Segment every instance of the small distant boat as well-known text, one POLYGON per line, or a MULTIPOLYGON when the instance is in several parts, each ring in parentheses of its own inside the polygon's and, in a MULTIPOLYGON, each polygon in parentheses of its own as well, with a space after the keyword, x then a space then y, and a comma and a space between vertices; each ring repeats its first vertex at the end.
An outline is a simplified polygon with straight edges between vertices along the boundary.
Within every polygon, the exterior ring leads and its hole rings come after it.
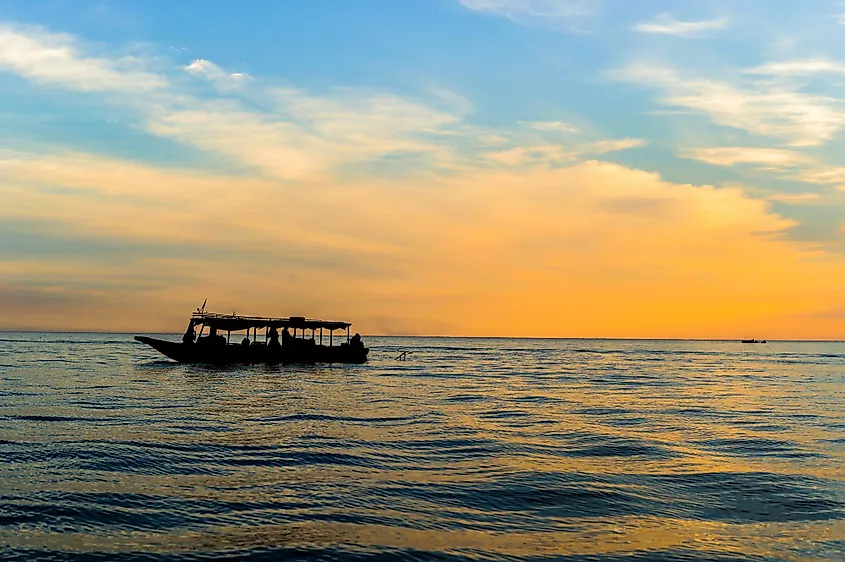
POLYGON ((135 340, 147 344, 169 358, 181 363, 222 365, 267 363, 276 364, 307 363, 366 363, 369 350, 364 345, 359 334, 350 335, 351 323, 307 319, 303 317, 275 318, 217 314, 198 309, 191 317, 187 329, 179 343, 146 336, 135 336, 135 340), (236 343, 231 342, 233 332, 245 333, 244 339, 236 343), (334 338, 334 331, 345 331, 345 337, 334 338), (324 345, 324 336, 327 332, 328 344, 324 345), (198 335, 194 329, 200 327, 198 335))
POLYGON ((741 343, 751 344, 764 343, 768 343, 766 342, 768 341, 764 340, 748 339, 750 340, 741 340, 741 343))

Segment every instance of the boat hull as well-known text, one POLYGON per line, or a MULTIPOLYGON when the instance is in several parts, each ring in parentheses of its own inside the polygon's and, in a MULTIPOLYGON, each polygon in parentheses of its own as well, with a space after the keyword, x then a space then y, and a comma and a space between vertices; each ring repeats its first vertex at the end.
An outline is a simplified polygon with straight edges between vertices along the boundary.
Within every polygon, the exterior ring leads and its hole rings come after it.
POLYGON ((304 364, 323 363, 362 363, 366 362, 369 349, 364 347, 354 347, 347 344, 330 347, 319 345, 293 345, 273 347, 262 345, 253 345, 247 346, 227 344, 213 346, 206 345, 178 343, 145 336, 135 336, 135 340, 148 345, 169 358, 180 363, 221 365, 236 364, 256 364, 260 363, 277 364, 289 364, 300 363, 304 364))

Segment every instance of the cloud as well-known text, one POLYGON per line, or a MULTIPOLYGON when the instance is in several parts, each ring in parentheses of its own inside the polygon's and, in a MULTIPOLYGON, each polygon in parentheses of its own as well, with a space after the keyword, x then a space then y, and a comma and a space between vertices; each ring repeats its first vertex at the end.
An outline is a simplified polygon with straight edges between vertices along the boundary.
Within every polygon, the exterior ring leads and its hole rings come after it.
POLYGON ((708 32, 724 29, 729 25, 730 20, 726 17, 711 20, 693 21, 679 21, 670 13, 662 13, 650 22, 641 22, 637 24, 634 29, 642 33, 646 33, 670 35, 685 37, 700 37, 708 32))
POLYGON ((253 176, 226 176, 187 169, 157 168, 126 161, 76 153, 18 155, 0 159, 0 192, 9 206, 0 215, 27 221, 47 221, 60 225, 85 236, 122 237, 158 243, 202 244, 219 248, 236 248, 245 240, 260 240, 271 231, 276 231, 275 238, 299 245, 323 241, 349 252, 356 250, 383 251, 386 245, 363 248, 353 241, 330 235, 334 213, 345 213, 346 195, 324 187, 313 194, 296 183, 285 183, 253 176), (299 207, 319 208, 327 223, 304 239, 294 232, 278 231, 278 222, 282 216, 290 220, 297 216, 299 207), (323 201, 319 198, 328 194, 330 201, 323 201))
POLYGON ((710 147, 706 148, 696 148, 681 150, 678 154, 685 158, 697 159, 711 164, 723 166, 733 166, 739 164, 756 164, 775 168, 792 167, 809 163, 810 159, 802 153, 785 149, 750 147, 710 147))
POLYGON ((482 134, 477 137, 478 142, 489 145, 502 144, 508 141, 508 138, 502 135, 496 134, 482 134))
MULTIPOLYGON (((776 172, 778 178, 810 184, 835 185, 845 192, 845 167, 827 166, 817 159, 800 152, 785 149, 750 147, 712 147, 687 149, 679 151, 679 156, 699 160, 720 166, 755 165, 760 169, 776 172)), ((823 201, 817 193, 777 193, 767 196, 768 200, 782 203, 799 204, 819 204, 823 201)))
POLYGON ((549 25, 571 27, 579 20, 593 13, 600 0, 459 0, 461 4, 470 10, 487 13, 510 19, 515 22, 527 25, 549 25))
MULTIPOLYGON (((179 89, 185 76, 131 101, 150 131, 240 164, 236 174, 163 167, 74 152, 0 152, 0 223, 37 225, 43 240, 72 240, 74 250, 44 256, 26 255, 23 236, 2 237, 19 251, 5 253, 0 265, 1 294, 24 297, 33 305, 3 317, 5 325, 56 328, 173 330, 183 327, 183 313, 197 306, 197 286, 221 309, 270 314, 300 314, 353 319, 362 332, 384 329, 465 334, 727 337, 744 332, 810 337, 841 332, 841 326, 826 322, 796 327, 793 314, 816 309, 841 293, 842 259, 785 238, 796 223, 770 211, 770 201, 748 196, 743 190, 667 182, 657 174, 585 158, 644 145, 641 139, 574 140, 568 144, 517 142, 520 137, 561 130, 558 124, 513 131, 471 128, 463 120, 469 108, 363 89, 308 90, 267 88, 258 77, 251 83, 249 104, 228 91, 204 100, 179 89), (401 160, 401 179, 353 165, 408 157, 424 160, 417 175, 401 160), (62 315, 40 315, 51 291, 62 297, 62 315), (484 135, 508 148, 490 158, 477 140, 484 135)), ((774 120, 792 140, 808 125, 787 106, 781 121, 746 101, 748 117, 698 101, 680 105, 750 127, 774 120)), ((711 95, 709 87, 663 72, 658 85, 670 99, 711 95)), ((86 55, 71 37, 71 67, 99 59, 124 82, 138 69, 120 67, 119 61, 86 55)), ((216 65, 201 63, 189 72, 209 79, 216 65)), ((79 90, 77 83, 52 79, 52 83, 79 90)), ((710 153, 712 160, 739 156, 710 153)))
POLYGON ((251 77, 245 73, 228 73, 210 61, 203 59, 195 59, 192 63, 184 67, 184 70, 190 74, 203 77, 213 83, 216 87, 222 91, 227 91, 239 88, 251 77))
POLYGON ((665 105, 685 108, 708 117, 717 124, 733 127, 753 134, 784 139, 790 146, 810 146, 823 144, 845 127, 845 113, 839 100, 823 95, 799 92, 796 86, 782 85, 766 82, 739 85, 708 79, 683 78, 670 68, 636 63, 611 74, 614 78, 663 91, 657 101, 665 105))
POLYGON ((579 151, 583 154, 601 154, 641 147, 646 145, 645 141, 641 139, 609 139, 605 140, 601 140, 588 143, 579 151))
POLYGON ((395 96, 347 89, 338 91, 330 96, 315 96, 301 90, 284 89, 269 92, 276 107, 263 111, 248 109, 235 100, 218 100, 200 103, 193 109, 165 109, 152 116, 146 126, 155 134, 174 138, 205 150, 216 152, 280 178, 299 180, 315 177, 340 164, 371 161, 390 155, 423 154, 434 160, 450 161, 451 156, 449 148, 436 140, 461 122, 458 116, 395 96))
MULTIPOLYGON (((0 66, 36 82, 49 82, 66 88, 91 92, 120 91, 137 95, 123 98, 135 115, 141 115, 147 130, 155 135, 169 137, 186 144, 227 157, 235 164, 257 168, 278 178, 299 180, 316 177, 344 164, 370 162, 389 156, 421 157, 447 166, 454 158, 453 149, 444 138, 457 132, 461 116, 454 110, 439 109, 390 94, 351 89, 338 89, 318 95, 292 88, 276 89, 256 84, 250 106, 232 96, 250 78, 247 74, 227 72, 209 60, 197 59, 182 68, 184 72, 211 82, 221 95, 210 98, 199 98, 179 88, 179 80, 169 82, 159 74, 140 69, 139 60, 88 56, 73 36, 49 33, 39 28, 14 28, 0 26, 0 66)), ((465 111, 472 110, 467 101, 443 89, 435 91, 437 100, 465 111)))
POLYGON ((546 163, 562 161, 573 161, 576 157, 575 152, 556 145, 550 145, 540 146, 518 147, 487 154, 486 158, 492 161, 509 166, 531 163, 546 163))
POLYGON ((845 73, 845 63, 823 59, 809 59, 802 60, 775 62, 770 62, 763 65, 746 70, 745 72, 749 74, 754 74, 774 76, 796 76, 826 73, 845 73))
POLYGON ((238 103, 231 101, 202 102, 196 109, 162 111, 148 120, 147 129, 154 134, 175 139, 207 151, 212 151, 230 158, 238 163, 257 167, 272 175, 282 178, 295 180, 304 179, 323 173, 334 161, 327 142, 305 131, 298 125, 273 116, 246 110, 238 103))
POLYGON ((166 87, 168 82, 160 75, 145 70, 141 61, 133 57, 113 58, 87 56, 83 54, 76 39, 68 35, 48 32, 38 27, 15 26, 0 24, 0 70, 12 72, 39 83, 59 85, 69 89, 88 92, 116 92, 143 93, 166 87))
POLYGON ((803 170, 789 178, 800 182, 819 184, 841 184, 845 185, 845 167, 841 167, 818 165, 803 170))
POLYGON ((819 200, 819 194, 815 193, 780 193, 771 195, 767 198, 770 200, 782 203, 797 204, 803 204, 814 203, 819 200))
POLYGON ((599 155, 644 146, 645 142, 640 139, 609 139, 584 143, 568 147, 557 145, 545 145, 521 146, 502 151, 486 154, 485 157, 489 160, 509 166, 526 165, 571 163, 590 155, 599 155))
MULTIPOLYGON (((196 307, 198 285, 216 307, 279 315, 299 313, 352 319, 363 333, 389 326, 431 333, 445 328, 456 334, 661 336, 724 337, 765 330, 768 337, 831 335, 839 328, 831 322, 796 329, 793 314, 819 308, 840 292, 838 281, 845 274, 839 260, 782 238, 795 223, 770 212, 767 202, 747 197, 742 190, 670 183, 655 174, 603 162, 512 170, 472 170, 436 178, 394 181, 385 178, 329 179, 306 190, 278 181, 155 168, 90 155, 37 155, 2 163, 0 220, 24 216, 41 224, 40 232, 100 238, 125 247, 127 255, 116 265, 111 253, 70 254, 46 261, 0 262, 0 276, 14 275, 18 286, 53 287, 63 298, 63 313, 37 319, 21 309, 4 317, 5 324, 36 328, 39 321, 60 328, 176 330, 183 324, 181 313, 196 307), (175 240, 204 250, 171 259, 135 249, 175 240), (143 302, 129 326, 123 315, 107 314, 122 302, 143 302), (114 279, 133 281, 128 287, 97 288, 114 279), (81 309, 95 311, 77 322, 81 309)), ((48 296, 30 295, 37 307, 48 296)))
POLYGON ((557 131, 577 134, 581 132, 579 128, 569 123, 558 121, 519 121, 518 123, 535 130, 544 131, 557 131))

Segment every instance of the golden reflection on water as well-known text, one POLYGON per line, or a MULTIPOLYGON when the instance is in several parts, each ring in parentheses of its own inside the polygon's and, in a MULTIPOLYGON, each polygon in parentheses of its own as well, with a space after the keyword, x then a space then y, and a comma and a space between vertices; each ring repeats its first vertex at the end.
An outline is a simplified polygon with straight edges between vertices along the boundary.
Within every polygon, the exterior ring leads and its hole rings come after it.
POLYGON ((820 544, 845 537, 845 523, 788 525, 732 524, 657 518, 624 518, 617 522, 587 521, 561 532, 534 533, 516 532, 501 533, 460 530, 416 529, 383 526, 317 522, 241 527, 219 527, 209 532, 150 533, 132 532, 107 536, 76 533, 49 533, 41 531, 27 531, 16 535, 0 530, 0 542, 13 547, 38 547, 75 552, 103 551, 116 553, 144 551, 157 554, 258 549, 271 545, 283 548, 315 549, 342 545, 441 552, 484 551, 502 556, 593 556, 655 551, 700 551, 716 554, 753 556, 784 560, 831 560, 832 550, 819 556, 795 556, 791 554, 795 540, 820 544))
POLYGON ((595 556, 654 551, 741 554, 790 560, 837 559, 828 555, 845 536, 845 449, 843 442, 845 391, 839 364, 814 358, 796 364, 743 355, 724 344, 521 342, 477 341, 455 351, 456 341, 384 340, 367 366, 215 369, 158 364, 136 346, 103 367, 81 369, 90 357, 76 357, 77 366, 29 364, 14 370, 5 387, 22 393, 6 395, 0 438, 46 454, 38 461, 0 467, 5 505, 17 510, 51 494, 106 495, 182 501, 178 509, 191 510, 205 502, 242 508, 244 524, 232 524, 238 512, 197 525, 146 531, 129 528, 54 532, 43 526, 0 527, 0 540, 5 545, 77 552, 142 550, 159 553, 265 548, 269 545, 296 548, 350 547, 448 552, 481 551, 502 556, 574 555, 595 556), (555 505, 576 489, 649 500, 638 507, 610 504, 608 514, 589 504, 555 505), (826 497, 834 504, 803 520, 800 512, 778 517, 765 513, 767 501, 813 502, 826 497), (787 498, 761 498, 749 513, 708 517, 711 506, 729 510, 754 501, 741 486, 758 482, 787 498), (538 508, 517 495, 498 504, 483 496, 517 494, 561 493, 538 508), (394 346, 424 346, 407 365, 392 361, 394 346), (714 353, 666 355, 663 348, 709 351, 714 353), (605 354, 575 352, 590 345, 611 351, 605 354), (86 462, 73 456, 85 451, 101 452, 86 462), (673 509, 672 516, 650 513, 650 509, 673 509), (819 492, 811 498, 785 496, 819 492), (704 496, 694 482, 710 490, 704 496))

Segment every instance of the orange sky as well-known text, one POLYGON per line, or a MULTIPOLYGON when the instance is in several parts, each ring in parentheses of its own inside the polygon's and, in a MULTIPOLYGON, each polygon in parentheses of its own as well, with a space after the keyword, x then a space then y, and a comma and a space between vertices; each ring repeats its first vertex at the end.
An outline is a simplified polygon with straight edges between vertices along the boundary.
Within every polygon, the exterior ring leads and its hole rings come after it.
MULTIPOLYGON (((132 40, 106 23, 97 41, 58 27, 0 21, 0 311, 0 329, 182 332, 190 313, 207 298, 211 311, 352 321, 360 333, 561 337, 845 339, 845 169, 836 163, 845 128, 845 105, 828 81, 845 67, 834 60, 803 60, 786 45, 773 52, 759 35, 752 40, 726 16, 692 22, 653 13, 598 10, 588 21, 617 35, 574 32, 568 25, 536 25, 506 12, 451 1, 424 21, 396 12, 396 25, 453 25, 466 32, 427 42, 430 53, 394 37, 395 47, 419 62, 416 67, 353 27, 332 28, 360 41, 343 40, 343 54, 327 44, 310 59, 265 60, 246 47, 266 34, 225 44, 242 58, 227 60, 199 36, 183 37, 221 56, 219 64, 173 42, 132 40), (548 58, 577 44, 570 62, 548 58), (513 60, 494 50, 507 35, 513 60), (734 39, 750 50, 734 58, 734 39)), ((829 34, 840 25, 825 14, 829 34)))
POLYGON ((1 263, 7 291, 26 288, 14 280, 25 279, 47 299, 6 306, 5 327, 141 331, 180 331, 190 311, 208 297, 211 310, 348 319, 363 333, 590 337, 791 338, 838 338, 843 330, 841 287, 845 265, 839 257, 783 237, 793 223, 771 212, 768 202, 748 197, 742 189, 671 184, 654 174, 593 160, 558 168, 541 165, 514 170, 460 170, 448 176, 422 175, 409 180, 321 178, 291 185, 272 179, 220 177, 190 171, 157 169, 127 162, 76 154, 46 157, 9 159, 2 163, 5 197, 4 220, 59 223, 65 240, 100 240, 115 244, 115 255, 71 254, 48 261, 20 259, 1 263), (120 246, 138 248, 134 255, 120 256, 120 246))

